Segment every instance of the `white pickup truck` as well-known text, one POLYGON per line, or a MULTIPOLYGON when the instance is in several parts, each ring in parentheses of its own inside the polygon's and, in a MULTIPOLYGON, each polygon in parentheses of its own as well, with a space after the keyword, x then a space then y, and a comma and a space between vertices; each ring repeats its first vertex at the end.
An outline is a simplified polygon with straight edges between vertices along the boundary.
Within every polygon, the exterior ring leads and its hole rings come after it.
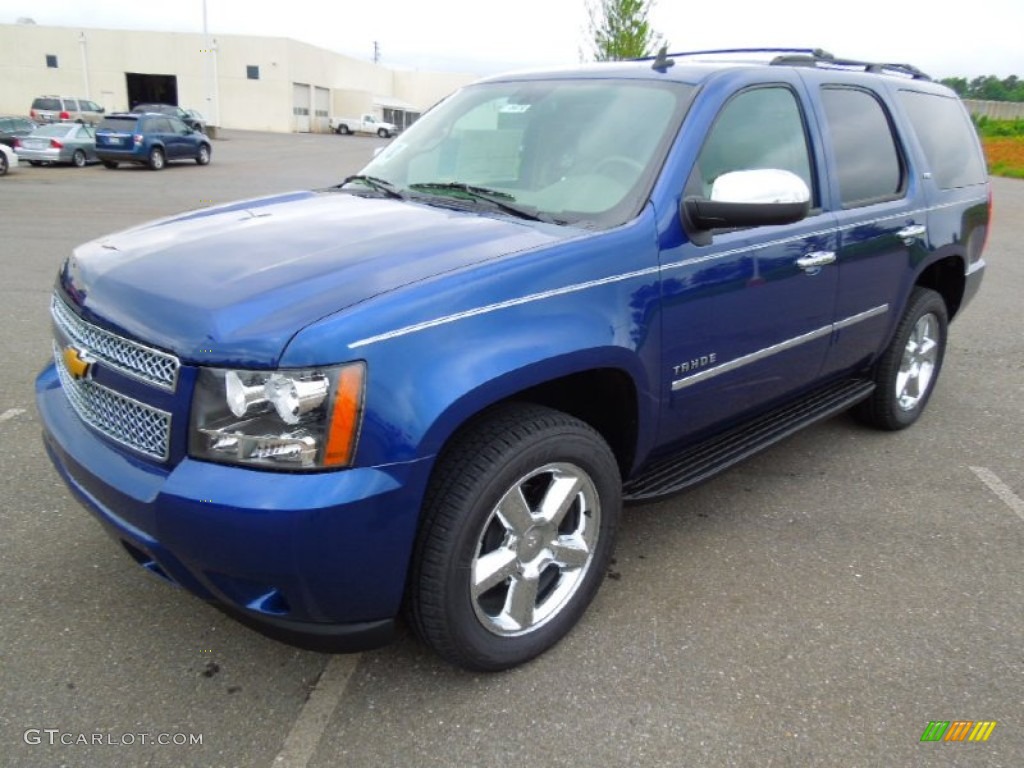
POLYGON ((357 133, 365 133, 376 134, 382 138, 389 138, 397 134, 397 127, 393 124, 380 121, 370 114, 364 114, 359 118, 335 118, 334 131, 339 134, 346 135, 357 133))

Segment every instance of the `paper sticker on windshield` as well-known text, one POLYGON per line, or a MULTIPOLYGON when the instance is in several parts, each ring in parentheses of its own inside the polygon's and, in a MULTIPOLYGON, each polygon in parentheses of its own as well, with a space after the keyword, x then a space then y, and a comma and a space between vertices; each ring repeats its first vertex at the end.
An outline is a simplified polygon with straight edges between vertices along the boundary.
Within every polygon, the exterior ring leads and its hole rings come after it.
POLYGON ((532 105, 528 104, 506 104, 499 109, 500 113, 513 114, 521 114, 527 112, 532 105))

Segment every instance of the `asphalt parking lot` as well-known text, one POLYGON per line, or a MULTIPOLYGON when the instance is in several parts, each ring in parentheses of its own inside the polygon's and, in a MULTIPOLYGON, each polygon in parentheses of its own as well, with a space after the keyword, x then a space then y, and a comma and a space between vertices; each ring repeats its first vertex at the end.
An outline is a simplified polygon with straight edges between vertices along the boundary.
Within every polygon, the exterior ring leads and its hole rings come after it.
POLYGON ((587 616, 561 645, 529 665, 497 676, 472 675, 447 666, 406 635, 389 648, 347 657, 301 651, 262 637, 141 571, 67 493, 44 455, 32 395, 32 380, 50 353, 48 302, 56 270, 73 245, 162 215, 262 193, 326 186, 357 170, 384 141, 366 138, 226 132, 205 169, 188 162, 162 170, 23 166, 0 180, 0 262, 3 270, 0 347, 0 478, 0 765, 317 767, 588 766, 1021 766, 1024 762, 1024 446, 1020 434, 1024 405, 1024 181, 994 179, 995 223, 986 254, 990 267, 979 298, 953 323, 945 368, 926 415, 912 430, 894 434, 872 433, 844 415, 806 431, 690 492, 626 512, 613 568, 587 616), (931 720, 997 721, 987 743, 921 743, 921 734, 931 720))

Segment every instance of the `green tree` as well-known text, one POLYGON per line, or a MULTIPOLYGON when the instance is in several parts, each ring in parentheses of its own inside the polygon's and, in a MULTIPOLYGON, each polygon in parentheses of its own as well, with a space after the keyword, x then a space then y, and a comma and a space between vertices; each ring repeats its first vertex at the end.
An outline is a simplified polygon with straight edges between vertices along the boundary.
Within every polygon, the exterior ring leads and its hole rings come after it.
POLYGON ((590 32, 593 58, 597 61, 610 61, 637 58, 652 55, 662 38, 651 27, 647 17, 655 0, 588 0, 587 5, 590 24, 590 32))

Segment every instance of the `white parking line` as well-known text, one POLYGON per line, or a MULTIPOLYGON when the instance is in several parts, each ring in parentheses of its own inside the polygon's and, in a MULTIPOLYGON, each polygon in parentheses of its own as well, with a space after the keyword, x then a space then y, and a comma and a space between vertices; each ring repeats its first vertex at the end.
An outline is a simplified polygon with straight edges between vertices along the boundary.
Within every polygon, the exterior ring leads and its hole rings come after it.
POLYGON ((360 658, 359 654, 331 656, 315 686, 302 708, 273 764, 273 768, 305 768, 316 751, 335 709, 360 658))
POLYGON ((1008 505, 1013 512, 1024 521, 1024 501, 1002 482, 999 477, 989 469, 982 467, 970 467, 971 471, 997 496, 1008 505))
POLYGON ((0 415, 0 422, 5 422, 23 414, 27 411, 21 408, 9 408, 0 415))

